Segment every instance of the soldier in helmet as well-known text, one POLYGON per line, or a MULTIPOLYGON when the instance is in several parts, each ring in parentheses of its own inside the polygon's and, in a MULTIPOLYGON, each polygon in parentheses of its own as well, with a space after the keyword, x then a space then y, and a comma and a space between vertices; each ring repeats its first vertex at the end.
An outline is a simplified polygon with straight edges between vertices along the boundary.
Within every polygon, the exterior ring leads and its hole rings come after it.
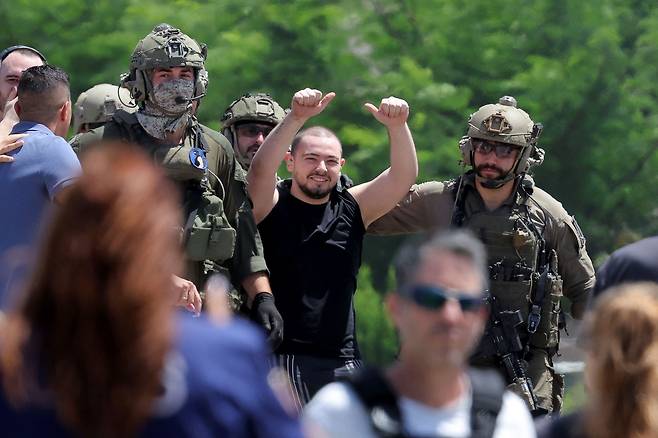
MULTIPOLYGON (((281 122, 287 113, 269 94, 261 93, 252 94, 248 93, 236 100, 227 108, 220 120, 222 127, 222 132, 229 140, 233 146, 237 158, 245 170, 248 171, 255 154, 273 128, 281 122)), ((338 183, 339 188, 351 188, 355 184, 347 174, 341 173, 338 183)))
POLYGON ((131 99, 130 92, 125 88, 121 88, 117 86, 105 83, 94 86, 80 94, 74 105, 73 112, 73 129, 76 134, 83 133, 99 127, 103 125, 111 119, 116 110, 121 109, 129 113, 135 112, 138 108, 131 99))
POLYGON ((370 226, 367 232, 382 235, 428 231, 452 225, 472 229, 487 247, 490 279, 491 318, 482 342, 472 360, 475 365, 499 367, 511 386, 523 396, 535 415, 560 411, 563 389, 563 378, 553 370, 553 358, 558 348, 563 296, 571 302, 571 315, 577 318, 582 317, 594 282, 594 269, 585 247, 585 239, 574 217, 569 215, 558 201, 536 186, 527 171, 543 161, 544 151, 537 146, 542 125, 534 123, 528 114, 518 107, 513 97, 505 96, 497 103, 483 106, 469 118, 467 135, 459 142, 463 163, 470 169, 456 179, 445 182, 432 181, 415 186, 396 208, 370 226))
MULTIPOLYGON (((160 24, 138 43, 132 54, 129 73, 122 76, 121 86, 127 88, 139 109, 133 114, 119 108, 104 126, 75 137, 71 142, 73 148, 81 154, 91 145, 102 140, 123 140, 136 144, 163 166, 166 173, 180 188, 184 216, 181 220, 187 263, 186 279, 174 278, 182 299, 188 299, 197 307, 193 300, 213 272, 229 274, 232 284, 247 294, 247 305, 251 305, 251 316, 269 331, 269 339, 273 347, 280 342, 283 328, 282 319, 274 304, 259 236, 254 220, 245 186, 246 176, 233 154, 231 146, 224 136, 199 123, 195 116, 196 107, 205 94, 209 76, 205 69, 206 47, 170 25, 160 24)), ((240 303, 238 297, 234 295, 236 308, 240 303)))
POLYGON ((261 93, 247 93, 231 103, 222 116, 220 120, 222 132, 228 139, 232 145, 237 159, 245 170, 249 169, 253 157, 269 133, 285 117, 286 112, 269 94, 261 93))

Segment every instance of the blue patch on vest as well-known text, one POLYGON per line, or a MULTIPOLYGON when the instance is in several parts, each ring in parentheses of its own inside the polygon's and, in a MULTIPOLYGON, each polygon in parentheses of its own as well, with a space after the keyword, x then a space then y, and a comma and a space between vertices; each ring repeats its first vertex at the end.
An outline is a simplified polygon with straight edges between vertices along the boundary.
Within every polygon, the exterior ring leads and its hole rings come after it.
POLYGON ((192 148, 189 153, 189 158, 192 165, 197 168, 205 171, 207 169, 208 165, 207 159, 204 150, 199 148, 192 148))

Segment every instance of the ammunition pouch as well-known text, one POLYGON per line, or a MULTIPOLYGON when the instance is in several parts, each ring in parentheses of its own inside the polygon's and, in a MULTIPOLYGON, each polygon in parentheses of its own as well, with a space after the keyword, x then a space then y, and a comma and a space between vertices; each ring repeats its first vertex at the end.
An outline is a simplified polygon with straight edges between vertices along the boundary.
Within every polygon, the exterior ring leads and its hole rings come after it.
POLYGON ((199 207, 191 212, 186 227, 185 251, 188 259, 194 261, 210 260, 220 264, 232 258, 235 250, 236 238, 236 231, 228 222, 224 213, 223 202, 220 198, 209 191, 205 191, 201 199, 199 207))
POLYGON ((540 310, 541 314, 541 318, 536 332, 531 335, 530 340, 530 345, 534 347, 546 349, 552 349, 558 346, 559 340, 559 326, 561 309, 562 287, 562 280, 559 275, 549 272, 546 281, 546 293, 540 310))
POLYGON ((513 311, 520 310, 523 321, 527 321, 530 308, 530 292, 532 289, 532 284, 530 280, 524 280, 522 281, 492 281, 492 286, 495 282, 495 295, 499 311, 513 311))

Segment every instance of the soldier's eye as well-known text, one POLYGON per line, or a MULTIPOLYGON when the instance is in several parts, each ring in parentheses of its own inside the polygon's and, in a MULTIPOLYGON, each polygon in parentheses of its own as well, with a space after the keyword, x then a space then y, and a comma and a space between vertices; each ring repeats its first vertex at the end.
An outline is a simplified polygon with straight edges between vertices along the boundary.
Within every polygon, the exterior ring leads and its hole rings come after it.
POLYGON ((507 158, 511 156, 513 151, 512 147, 508 145, 497 145, 495 151, 496 155, 500 158, 507 158))

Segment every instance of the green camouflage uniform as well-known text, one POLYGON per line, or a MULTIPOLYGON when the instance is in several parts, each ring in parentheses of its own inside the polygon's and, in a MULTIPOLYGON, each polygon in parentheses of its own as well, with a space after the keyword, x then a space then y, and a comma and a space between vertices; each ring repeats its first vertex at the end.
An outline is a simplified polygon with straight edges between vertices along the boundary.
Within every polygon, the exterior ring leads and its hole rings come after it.
MULTIPOLYGON (((548 412, 560 411, 562 402, 563 383, 562 376, 554 372, 552 359, 559 345, 559 322, 562 296, 571 300, 573 315, 580 317, 594 284, 594 269, 585 247, 585 239, 576 222, 554 198, 534 185, 532 178, 520 171, 515 181, 516 188, 510 197, 496 210, 488 211, 475 186, 475 173, 471 170, 457 180, 442 182, 429 182, 413 186, 407 196, 389 213, 373 223, 367 230, 369 234, 385 235, 434 231, 452 225, 469 228, 481 239, 487 248, 491 276, 489 292, 496 299, 499 310, 520 310, 524 322, 519 328, 519 334, 526 349, 524 356, 527 376, 532 380, 538 409, 548 412), (542 318, 535 333, 528 332, 528 319, 534 304, 538 304, 537 294, 539 274, 544 266, 551 272, 545 288, 545 293, 534 312, 542 318), (541 248, 545 256, 545 265, 541 265, 541 248)), ((500 366, 496 357, 484 357, 475 353, 474 365, 500 366)), ((543 150, 534 154, 530 151, 526 156, 530 161, 523 170, 543 159, 543 150)), ((485 113, 490 114, 501 109, 493 107, 485 113)), ((481 138, 475 133, 469 132, 473 138, 481 138)), ((507 117, 514 125, 514 116, 507 117)), ((490 136, 501 142, 500 136, 490 136)), ((464 159, 469 164, 469 156, 464 159)))
POLYGON ((109 121, 116 110, 122 109, 128 112, 134 112, 137 108, 130 96, 130 92, 127 89, 104 83, 96 85, 81 93, 73 106, 72 128, 75 133, 79 133, 82 127, 86 127, 85 131, 101 126, 109 121))
POLYGON ((101 140, 122 140, 137 144, 153 157, 156 162, 164 167, 169 177, 177 183, 181 190, 184 214, 182 224, 188 223, 189 215, 200 206, 207 184, 211 191, 223 200, 224 218, 235 232, 235 237, 226 241, 221 245, 224 249, 214 260, 208 259, 189 261, 187 267, 188 274, 186 278, 194 282, 201 291, 208 274, 214 271, 230 273, 230 277, 236 286, 245 277, 250 274, 267 270, 260 238, 251 209, 251 205, 246 192, 246 175, 233 156, 232 148, 221 134, 199 124, 207 147, 208 174, 189 164, 190 142, 187 137, 183 145, 164 145, 152 137, 141 128, 135 116, 119 109, 105 126, 75 137, 70 143, 80 156, 90 146, 101 140))
MULTIPOLYGON (((251 203, 246 192, 246 174, 235 158, 230 144, 224 136, 198 123, 192 112, 191 102, 203 96, 208 80, 204 67, 206 48, 180 31, 166 24, 158 26, 137 45, 131 59, 131 72, 122 77, 122 86, 128 89, 139 106, 137 114, 118 109, 104 126, 74 137, 71 141, 72 148, 80 155, 99 141, 127 141, 139 146, 160 165, 180 189, 183 214, 181 221, 182 239, 187 258, 186 278, 194 282, 198 290, 202 291, 208 276, 214 272, 225 273, 239 291, 241 281, 248 275, 267 270, 260 238, 251 209, 251 203), (174 106, 175 112, 157 100, 158 89, 149 80, 149 72, 156 67, 193 67, 195 74, 193 96, 187 96, 184 101, 177 97, 174 106), (182 144, 167 144, 165 135, 153 137, 180 128, 186 129, 182 144), (182 111, 175 106, 182 101, 182 111), (149 131, 143 126, 149 122, 149 131)), ((239 306, 245 297, 233 290, 232 299, 234 308, 239 306)))

